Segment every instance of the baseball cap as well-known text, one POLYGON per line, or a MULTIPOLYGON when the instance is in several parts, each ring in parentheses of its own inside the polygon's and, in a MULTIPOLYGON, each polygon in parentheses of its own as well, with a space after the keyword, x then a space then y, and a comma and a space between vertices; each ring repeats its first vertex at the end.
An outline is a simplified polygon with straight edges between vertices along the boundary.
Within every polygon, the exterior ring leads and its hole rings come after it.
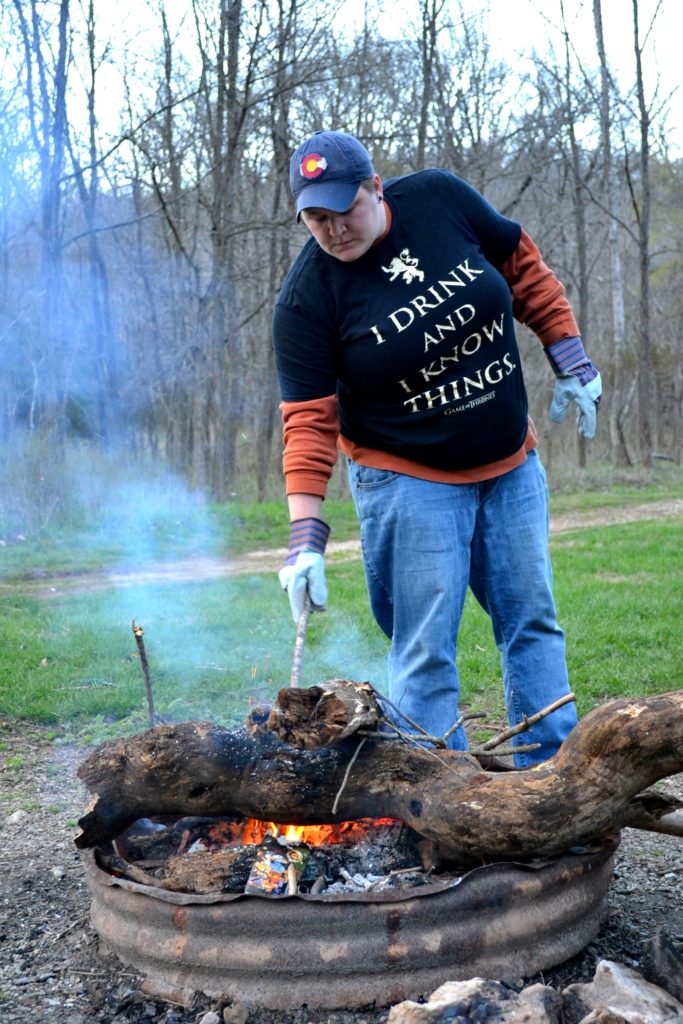
POLYGON ((338 131, 317 131, 299 146, 292 157, 290 164, 290 186, 296 202, 297 221, 302 210, 311 207, 319 207, 341 213, 349 209, 358 190, 360 183, 374 174, 373 164, 368 151, 354 136, 338 131))

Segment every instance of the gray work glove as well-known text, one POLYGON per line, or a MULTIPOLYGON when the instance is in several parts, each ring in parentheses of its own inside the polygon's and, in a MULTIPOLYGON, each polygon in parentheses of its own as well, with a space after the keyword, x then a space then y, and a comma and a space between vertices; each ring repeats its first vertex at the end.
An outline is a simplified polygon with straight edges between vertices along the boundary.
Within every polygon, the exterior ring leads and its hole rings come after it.
POLYGON ((571 402, 576 402, 576 419, 579 433, 588 439, 593 439, 596 430, 597 412, 602 392, 602 381, 599 373, 587 356, 580 337, 569 337, 545 347, 545 353, 557 378, 552 401, 549 411, 549 417, 554 422, 563 422, 571 402))
POLYGON ((307 592, 314 611, 324 611, 327 598, 327 590, 324 567, 324 553, 330 529, 323 521, 316 518, 307 518, 293 521, 290 526, 289 551, 284 565, 278 574, 281 586, 288 595, 293 620, 297 625, 301 616, 307 592))
POLYGON ((597 410, 602 390, 601 378, 599 373, 586 384, 582 384, 579 378, 570 372, 559 376, 556 380, 552 402, 549 411, 549 417, 554 422, 563 422, 569 405, 573 400, 576 404, 576 417, 579 434, 589 439, 593 438, 596 430, 597 410))

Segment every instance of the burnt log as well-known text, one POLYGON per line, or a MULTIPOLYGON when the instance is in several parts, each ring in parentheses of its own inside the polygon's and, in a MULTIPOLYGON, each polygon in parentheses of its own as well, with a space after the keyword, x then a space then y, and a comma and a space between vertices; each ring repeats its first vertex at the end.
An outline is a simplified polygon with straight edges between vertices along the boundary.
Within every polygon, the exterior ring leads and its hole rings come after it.
POLYGON ((683 771, 683 691, 654 696, 610 701, 582 718, 553 759, 525 771, 488 772, 467 752, 425 749, 399 741, 352 737, 334 745, 312 750, 296 750, 268 731, 228 731, 210 723, 194 722, 158 726, 133 737, 103 742, 80 766, 78 774, 92 796, 91 805, 80 821, 81 832, 74 841, 79 848, 97 846, 119 835, 137 819, 165 815, 238 816, 282 823, 319 824, 378 817, 399 818, 436 846, 442 854, 464 863, 553 856, 578 846, 590 845, 630 823, 633 799, 654 782, 683 771))
POLYGON ((286 743, 299 749, 314 749, 347 738, 359 730, 376 728, 382 718, 373 687, 368 683, 354 683, 348 680, 334 679, 322 684, 301 689, 296 688, 282 689, 268 716, 267 727, 286 743))

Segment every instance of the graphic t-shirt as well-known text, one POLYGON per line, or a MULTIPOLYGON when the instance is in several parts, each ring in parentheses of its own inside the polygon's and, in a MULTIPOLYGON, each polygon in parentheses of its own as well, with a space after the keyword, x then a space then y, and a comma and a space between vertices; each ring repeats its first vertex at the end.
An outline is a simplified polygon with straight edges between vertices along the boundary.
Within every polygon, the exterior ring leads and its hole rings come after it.
POLYGON ((347 264, 327 255, 311 237, 301 251, 283 285, 274 312, 274 344, 282 397, 285 402, 309 401, 336 393, 338 397, 341 434, 350 441, 442 469, 464 469, 504 458, 521 448, 527 431, 527 400, 514 330, 510 289, 498 269, 514 252, 520 239, 521 226, 498 213, 474 188, 448 172, 431 169, 384 183, 384 195, 393 215, 388 236, 357 260, 347 264))

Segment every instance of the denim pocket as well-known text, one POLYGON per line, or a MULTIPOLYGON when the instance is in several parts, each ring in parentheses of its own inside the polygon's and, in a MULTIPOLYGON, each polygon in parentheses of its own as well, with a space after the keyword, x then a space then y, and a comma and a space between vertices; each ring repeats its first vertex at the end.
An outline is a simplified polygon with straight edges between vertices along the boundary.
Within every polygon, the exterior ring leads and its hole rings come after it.
POLYGON ((349 461, 349 474, 352 486, 365 489, 381 487, 386 485, 397 479, 400 475, 398 472, 375 468, 362 465, 349 461))

